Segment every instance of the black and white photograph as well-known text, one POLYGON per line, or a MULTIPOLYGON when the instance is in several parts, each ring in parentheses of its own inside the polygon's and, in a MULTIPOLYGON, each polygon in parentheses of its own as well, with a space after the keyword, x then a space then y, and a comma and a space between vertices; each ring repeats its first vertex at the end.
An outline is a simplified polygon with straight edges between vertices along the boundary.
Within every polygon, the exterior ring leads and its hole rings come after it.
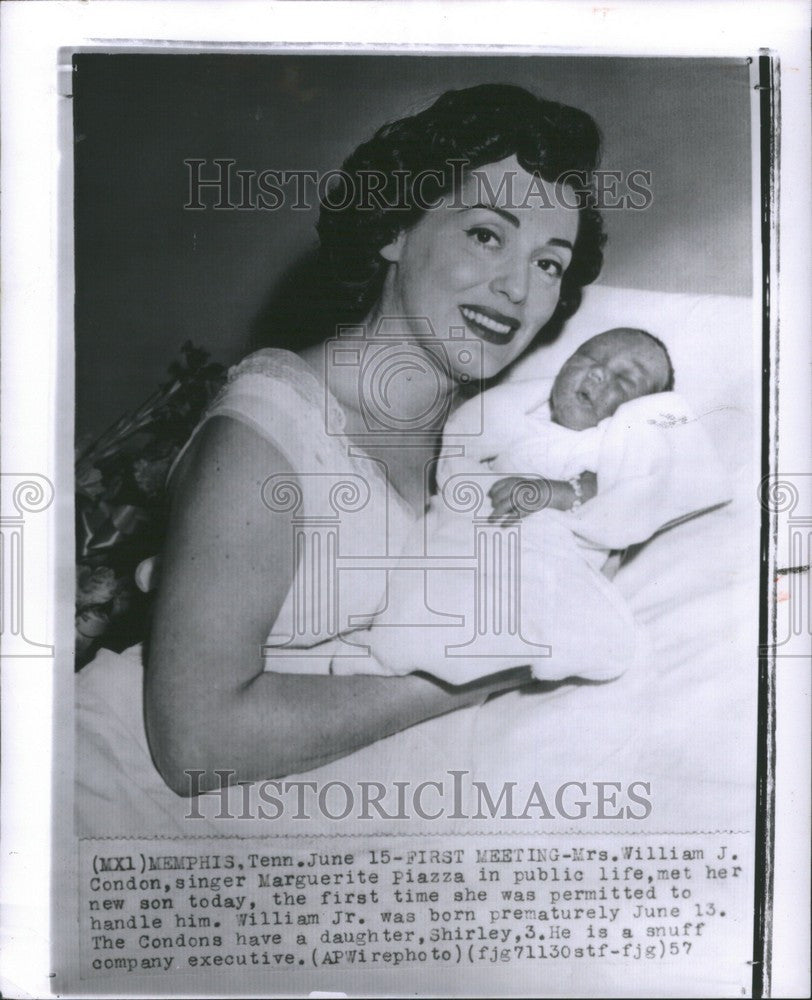
POLYGON ((251 46, 116 41, 59 47, 60 131, 60 318, 56 410, 63 418, 61 473, 2 484, 18 511, 4 574, 22 566, 22 522, 31 537, 52 493, 60 527, 58 640, 20 628, 23 589, 3 597, 16 654, 55 666, 50 986, 58 995, 771 996, 770 980, 775 794, 775 663, 800 668, 809 636, 808 469, 778 471, 776 203, 780 59, 757 45, 734 54, 597 53, 549 46, 310 45, 290 40, 251 46))

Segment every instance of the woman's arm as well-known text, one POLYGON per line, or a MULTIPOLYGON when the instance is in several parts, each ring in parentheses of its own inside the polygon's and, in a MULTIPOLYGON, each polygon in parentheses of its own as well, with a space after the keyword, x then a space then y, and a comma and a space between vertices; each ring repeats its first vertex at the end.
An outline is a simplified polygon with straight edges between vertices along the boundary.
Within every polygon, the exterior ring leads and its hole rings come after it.
POLYGON ((208 421, 193 445, 177 480, 147 660, 145 707, 147 733, 154 760, 167 785, 180 795, 191 794, 186 770, 207 772, 198 789, 220 787, 216 770, 233 771, 232 781, 267 779, 312 768, 411 725, 482 699, 486 694, 519 684, 522 675, 491 677, 488 682, 452 689, 421 676, 398 677, 285 675, 263 672, 261 648, 290 588, 294 572, 289 515, 271 512, 263 502, 260 487, 270 474, 294 474, 286 460, 271 444, 238 422, 220 417, 208 421))

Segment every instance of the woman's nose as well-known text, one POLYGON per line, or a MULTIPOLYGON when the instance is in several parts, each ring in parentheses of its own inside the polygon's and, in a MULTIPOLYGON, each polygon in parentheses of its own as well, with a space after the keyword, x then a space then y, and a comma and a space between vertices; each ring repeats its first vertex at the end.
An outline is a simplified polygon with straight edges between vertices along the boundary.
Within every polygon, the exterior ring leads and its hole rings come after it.
POLYGON ((606 369, 601 365, 597 364, 593 364, 589 371, 589 375, 592 380, 600 384, 604 382, 606 377, 606 369))
POLYGON ((528 292, 529 276, 524 268, 517 266, 508 268, 491 280, 491 290, 499 294, 504 294, 513 304, 520 304, 525 301, 528 292))

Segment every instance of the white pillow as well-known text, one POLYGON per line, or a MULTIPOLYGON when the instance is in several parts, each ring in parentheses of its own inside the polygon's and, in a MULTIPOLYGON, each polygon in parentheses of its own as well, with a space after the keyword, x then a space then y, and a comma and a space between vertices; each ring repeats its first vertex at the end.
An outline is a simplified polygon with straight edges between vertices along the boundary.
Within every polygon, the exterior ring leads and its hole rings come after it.
POLYGON ((730 296, 676 294, 596 285, 585 288, 583 302, 554 343, 538 348, 518 361, 506 381, 554 376, 568 357, 589 337, 611 328, 623 326, 641 328, 660 338, 667 346, 675 368, 675 390, 684 396, 707 428, 727 469, 743 478, 752 465, 756 445, 755 368, 757 338, 755 304, 751 298, 730 296))

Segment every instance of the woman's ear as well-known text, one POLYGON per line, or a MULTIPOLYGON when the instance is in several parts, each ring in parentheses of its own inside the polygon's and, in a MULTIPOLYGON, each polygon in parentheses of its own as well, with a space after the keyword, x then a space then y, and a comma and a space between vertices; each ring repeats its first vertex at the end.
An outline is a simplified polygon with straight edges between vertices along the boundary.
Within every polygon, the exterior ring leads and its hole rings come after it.
POLYGON ((379 254, 386 260, 390 262, 396 262, 400 259, 406 235, 406 230, 400 230, 394 240, 380 249, 379 254))

